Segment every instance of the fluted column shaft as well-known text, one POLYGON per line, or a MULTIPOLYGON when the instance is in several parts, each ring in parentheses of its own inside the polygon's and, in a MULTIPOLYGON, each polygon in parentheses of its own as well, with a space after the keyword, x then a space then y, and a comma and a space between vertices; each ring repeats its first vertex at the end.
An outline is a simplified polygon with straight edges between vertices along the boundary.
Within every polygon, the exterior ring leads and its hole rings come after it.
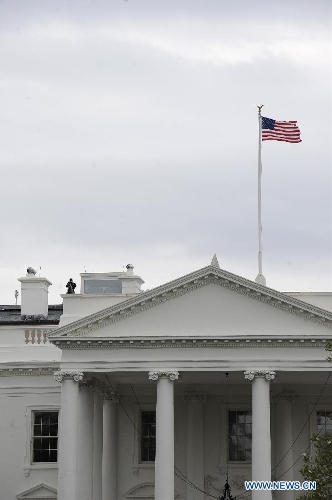
POLYGON ((157 397, 156 420, 156 448, 155 471, 155 500, 174 500, 174 382, 178 377, 178 372, 174 371, 154 371, 149 373, 149 379, 153 380, 157 380, 157 397))
POLYGON ((62 383, 61 392, 60 432, 59 445, 59 457, 58 461, 59 465, 58 482, 58 500, 79 500, 77 489, 77 453, 78 435, 77 431, 78 419, 79 393, 79 383, 83 378, 83 373, 75 371, 59 371, 54 374, 55 381, 62 383))
MULTIPOLYGON (((271 481, 271 449, 270 426, 270 397, 269 393, 270 387, 270 380, 275 379, 275 372, 267 370, 255 370, 245 372, 245 378, 252 381, 252 481, 271 481)), ((252 491, 252 500, 272 500, 272 491, 252 491)))

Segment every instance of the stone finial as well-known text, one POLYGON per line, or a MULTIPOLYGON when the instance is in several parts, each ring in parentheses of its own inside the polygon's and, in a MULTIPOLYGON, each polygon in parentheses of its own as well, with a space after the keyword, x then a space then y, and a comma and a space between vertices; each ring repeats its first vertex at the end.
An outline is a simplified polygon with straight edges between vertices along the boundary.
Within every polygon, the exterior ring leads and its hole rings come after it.
POLYGON ((126 265, 126 274, 130 276, 133 276, 134 272, 133 274, 134 269, 134 265, 129 263, 129 264, 126 265))
POLYGON ((212 266, 220 268, 219 263, 217 257, 215 252, 211 261, 211 264, 212 266))
POLYGON ((37 273, 37 271, 31 267, 28 267, 26 271, 26 276, 28 277, 35 276, 37 273))

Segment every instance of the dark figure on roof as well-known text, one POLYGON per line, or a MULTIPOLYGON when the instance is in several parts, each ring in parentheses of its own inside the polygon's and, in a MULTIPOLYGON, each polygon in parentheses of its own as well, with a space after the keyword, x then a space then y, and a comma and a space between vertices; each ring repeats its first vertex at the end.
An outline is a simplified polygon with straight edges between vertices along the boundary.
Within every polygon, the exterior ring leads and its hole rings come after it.
POLYGON ((65 293, 70 294, 75 294, 76 283, 74 283, 72 278, 70 278, 66 286, 67 288, 67 292, 65 293))

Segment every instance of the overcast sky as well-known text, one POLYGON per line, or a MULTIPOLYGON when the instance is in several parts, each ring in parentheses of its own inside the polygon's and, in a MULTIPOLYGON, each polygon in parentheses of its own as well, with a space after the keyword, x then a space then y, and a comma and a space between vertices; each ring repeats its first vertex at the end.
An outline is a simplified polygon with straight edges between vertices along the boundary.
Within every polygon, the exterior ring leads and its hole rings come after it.
POLYGON ((331 291, 332 264, 331 85, 331 0, 280 0, 276 2, 237 0, 44 0, 0 0, 0 282, 0 304, 14 303, 14 292, 26 266, 32 266, 52 281, 49 303, 59 303, 69 277, 78 283, 81 271, 121 271, 129 261, 145 281, 145 290, 208 265, 215 251, 222 268, 253 280, 257 274, 257 170, 258 126, 256 105, 265 104, 262 115, 279 120, 298 120, 303 143, 263 142, 262 220, 263 226, 263 270, 268 286, 280 290, 331 291))

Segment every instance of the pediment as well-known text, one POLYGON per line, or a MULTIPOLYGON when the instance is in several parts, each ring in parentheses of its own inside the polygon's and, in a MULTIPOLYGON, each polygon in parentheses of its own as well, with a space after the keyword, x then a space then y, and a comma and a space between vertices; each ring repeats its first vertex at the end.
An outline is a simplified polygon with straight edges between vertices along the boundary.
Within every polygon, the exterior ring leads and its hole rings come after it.
POLYGON ((16 496, 17 500, 29 499, 32 500, 56 500, 57 498, 57 490, 43 483, 40 484, 29 489, 23 492, 16 496))
POLYGON ((213 266, 209 266, 200 270, 132 298, 53 331, 49 336, 49 340, 59 345, 61 341, 70 338, 103 338, 161 336, 184 336, 249 335, 254 331, 256 335, 271 335, 282 332, 296 333, 299 329, 302 335, 310 335, 313 331, 322 334, 322 327, 332 327, 332 313, 290 297, 279 292, 227 272, 213 266))

